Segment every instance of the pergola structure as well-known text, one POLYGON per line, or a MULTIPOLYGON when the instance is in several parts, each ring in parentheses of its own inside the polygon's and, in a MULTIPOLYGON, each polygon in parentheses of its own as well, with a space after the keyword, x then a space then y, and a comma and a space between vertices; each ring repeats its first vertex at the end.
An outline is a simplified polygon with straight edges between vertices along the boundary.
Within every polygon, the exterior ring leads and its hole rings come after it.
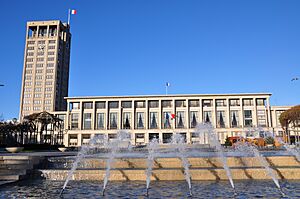
POLYGON ((13 145, 38 144, 61 145, 63 144, 63 135, 62 120, 54 115, 44 111, 45 112, 35 113, 24 117, 23 123, 9 122, 11 123, 0 123, 0 145, 4 146, 13 145))

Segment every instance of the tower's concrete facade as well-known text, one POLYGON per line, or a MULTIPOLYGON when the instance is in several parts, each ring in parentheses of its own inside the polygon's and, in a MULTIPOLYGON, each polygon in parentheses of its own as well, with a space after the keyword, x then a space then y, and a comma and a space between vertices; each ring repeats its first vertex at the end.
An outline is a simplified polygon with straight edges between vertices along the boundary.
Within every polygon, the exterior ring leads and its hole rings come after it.
POLYGON ((68 96, 69 68, 70 57, 71 35, 69 25, 57 20, 51 21, 36 21, 28 22, 27 21, 23 71, 20 103, 20 119, 27 115, 38 112, 45 111, 49 112, 66 110, 66 102, 63 98, 68 96))

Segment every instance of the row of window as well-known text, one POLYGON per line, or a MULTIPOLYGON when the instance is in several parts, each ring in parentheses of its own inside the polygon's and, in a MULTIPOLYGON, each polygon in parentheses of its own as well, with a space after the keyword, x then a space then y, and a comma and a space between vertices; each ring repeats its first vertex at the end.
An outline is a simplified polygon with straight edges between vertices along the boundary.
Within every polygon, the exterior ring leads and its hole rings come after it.
MULTIPOLYGON (((162 100, 161 102, 162 108, 166 108, 174 106, 172 105, 173 101, 171 100, 162 100)), ((148 101, 148 107, 151 108, 158 108, 159 106, 159 101, 157 100, 152 100, 148 101)), ((112 109, 115 108, 119 108, 119 102, 117 101, 112 101, 108 102, 108 108, 112 109)), ((145 108, 146 106, 146 102, 144 101, 135 101, 134 107, 137 108, 145 108)), ((213 105, 213 100, 203 99, 205 100, 202 100, 203 107, 212 107, 213 105)), ((175 107, 186 107, 186 101, 184 100, 175 100, 175 107)), ((121 104, 121 108, 132 108, 132 101, 122 101, 121 104)), ((189 100, 188 103, 189 103, 189 107, 199 107, 200 105, 199 100, 189 100)), ((221 99, 217 99, 216 102, 216 106, 218 107, 227 106, 226 104, 226 100, 221 99)), ((253 99, 242 99, 243 105, 244 106, 253 106, 253 99)), ((230 106, 240 106, 240 100, 238 99, 231 99, 229 100, 230 106)), ((106 107, 106 102, 97 102, 95 103, 96 109, 105 109, 106 107)), ((75 109, 80 109, 80 103, 78 102, 71 102, 70 105, 70 110, 75 109)), ((93 102, 84 102, 83 104, 83 108, 86 109, 93 109, 93 102)), ((265 106, 265 99, 256 99, 256 105, 259 106, 265 106)))
MULTIPOLYGON (((44 61, 44 57, 38 57, 36 58, 37 62, 43 62, 44 61)), ((48 56, 47 61, 54 61, 55 59, 55 57, 49 57, 48 56)), ((34 58, 27 58, 26 61, 29 62, 33 62, 34 60, 34 58)))
MULTIPOLYGON (((189 114, 188 127, 185 111, 177 111, 176 114, 171 114, 171 112, 163 112, 161 124, 161 128, 166 129, 172 128, 172 124, 171 120, 175 119, 175 128, 195 128, 198 122, 212 123, 212 111, 203 111, 203 120, 199 121, 199 111, 190 111, 189 114)), ((217 128, 234 127, 241 127, 240 120, 239 111, 233 110, 235 111, 230 111, 230 124, 227 124, 227 118, 225 111, 217 111, 217 128)), ((108 129, 119 129, 118 118, 118 112, 110 112, 109 115, 108 123, 106 124, 106 118, 105 113, 97 113, 96 118, 96 129, 106 129, 106 125, 108 129)), ((134 129, 146 129, 145 112, 136 112, 134 121, 135 123, 134 129)), ((122 112, 122 120, 121 129, 132 129, 132 112, 122 112)), ((158 119, 158 112, 149 112, 149 121, 147 122, 149 129, 157 129, 159 126, 158 119)), ((92 129, 92 113, 83 113, 83 129, 92 129)), ((252 110, 244 110, 244 126, 249 127, 253 126, 252 119, 252 110)), ((79 113, 71 113, 71 129, 77 129, 79 126, 79 113)), ((266 115, 265 110, 259 110, 258 121, 258 126, 265 127, 266 125, 266 115)))
MULTIPOLYGON (((34 106, 32 110, 37 111, 41 111, 42 109, 42 107, 40 106, 34 106)), ((31 107, 29 106, 24 106, 23 109, 23 111, 30 111, 31 109, 31 107)), ((51 109, 51 107, 47 106, 46 105, 43 109, 43 110, 50 111, 51 109)))

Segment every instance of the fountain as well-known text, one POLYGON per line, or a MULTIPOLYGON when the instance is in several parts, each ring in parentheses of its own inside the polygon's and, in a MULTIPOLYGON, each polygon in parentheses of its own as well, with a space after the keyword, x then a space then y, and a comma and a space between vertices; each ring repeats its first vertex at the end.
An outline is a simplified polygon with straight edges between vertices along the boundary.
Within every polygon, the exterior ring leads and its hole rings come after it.
POLYGON ((148 196, 149 189, 151 178, 152 173, 152 169, 154 165, 154 162, 155 154, 159 146, 158 144, 158 140, 157 138, 154 138, 149 142, 148 147, 148 155, 147 162, 146 179, 146 195, 148 196))
POLYGON ((217 153, 222 162, 223 166, 224 170, 225 168, 226 174, 227 176, 233 189, 234 189, 234 185, 231 173, 229 168, 227 164, 227 159, 225 155, 224 156, 223 148, 220 143, 218 139, 217 134, 214 129, 212 125, 209 123, 203 123, 197 125, 197 133, 199 134, 199 138, 202 134, 205 138, 205 134, 209 135, 208 136, 208 138, 209 144, 217 150, 217 153))
POLYGON ((189 168, 190 165, 186 156, 186 152, 185 143, 183 136, 180 134, 176 134, 178 133, 174 134, 173 135, 171 140, 172 146, 172 148, 173 146, 178 157, 180 157, 184 171, 185 180, 187 181, 189 190, 190 196, 192 196, 191 183, 191 177, 190 173, 189 168))
POLYGON ((270 176, 279 190, 281 190, 281 188, 278 180, 275 174, 272 169, 271 169, 269 164, 266 159, 258 150, 253 144, 247 142, 239 141, 235 144, 236 149, 235 147, 236 151, 237 151, 245 153, 249 155, 253 155, 259 160, 260 164, 264 167, 266 171, 268 176, 270 176))

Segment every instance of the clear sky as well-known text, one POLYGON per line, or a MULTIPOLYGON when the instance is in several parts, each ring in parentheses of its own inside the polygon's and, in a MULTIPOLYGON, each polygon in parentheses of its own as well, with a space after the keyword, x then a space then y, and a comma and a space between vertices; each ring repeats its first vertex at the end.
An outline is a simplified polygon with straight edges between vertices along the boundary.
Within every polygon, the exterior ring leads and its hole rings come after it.
POLYGON ((258 92, 272 92, 271 105, 294 105, 300 103, 300 81, 291 81, 292 77, 300 76, 300 0, 293 0, 155 0, 53 0, 49 1, 35 0, 0 0, 0 7, 1 30, 0 35, 1 40, 0 63, 0 84, 5 84, 0 90, 0 112, 6 120, 18 115, 25 40, 26 21, 59 19, 66 22, 68 8, 77 9, 78 13, 72 16, 71 23, 72 40, 69 91, 69 96, 133 95, 160 94, 165 94, 165 82, 170 82, 169 93, 174 94, 233 93, 258 92))

